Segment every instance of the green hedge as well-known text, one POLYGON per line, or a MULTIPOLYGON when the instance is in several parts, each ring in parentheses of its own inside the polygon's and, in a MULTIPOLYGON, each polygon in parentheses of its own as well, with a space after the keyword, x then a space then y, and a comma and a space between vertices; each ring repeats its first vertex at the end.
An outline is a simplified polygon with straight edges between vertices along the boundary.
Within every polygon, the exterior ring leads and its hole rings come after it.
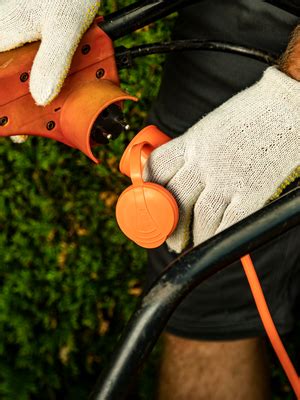
MULTIPOLYGON (((128 139, 122 137, 109 147, 99 148, 99 155, 103 162, 100 166, 95 166, 84 155, 63 145, 44 139, 32 138, 23 145, 15 145, 6 139, 1 139, 0 150, 0 286, 0 400, 57 399, 81 399, 86 397, 103 365, 107 362, 115 346, 118 335, 134 308, 141 290, 141 278, 145 269, 145 252, 133 245, 120 232, 114 219, 114 207, 117 196, 128 182, 117 172, 118 161, 128 139)), ((143 99, 139 105, 127 105, 126 114, 133 130, 131 136, 142 126, 150 103, 156 94, 161 74, 161 58, 151 57, 138 62, 136 67, 129 71, 122 71, 122 81, 125 89, 143 99)), ((168 38, 171 20, 168 19, 131 35, 123 40, 122 44, 129 45, 168 38)), ((131 1, 121 0, 109 2, 103 12, 110 12, 127 5, 131 1)))

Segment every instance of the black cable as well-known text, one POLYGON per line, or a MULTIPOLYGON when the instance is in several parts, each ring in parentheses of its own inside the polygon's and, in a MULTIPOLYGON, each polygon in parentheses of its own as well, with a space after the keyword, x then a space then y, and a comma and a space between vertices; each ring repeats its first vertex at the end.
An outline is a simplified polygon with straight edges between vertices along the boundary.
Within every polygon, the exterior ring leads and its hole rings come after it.
POLYGON ((174 52, 207 50, 225 52, 244 56, 272 65, 276 64, 278 57, 278 55, 273 54, 257 49, 226 42, 212 41, 208 41, 197 39, 192 39, 190 40, 181 40, 166 42, 141 45, 130 48, 120 47, 116 47, 116 59, 119 68, 127 68, 132 66, 132 60, 139 57, 155 54, 162 54, 174 52))

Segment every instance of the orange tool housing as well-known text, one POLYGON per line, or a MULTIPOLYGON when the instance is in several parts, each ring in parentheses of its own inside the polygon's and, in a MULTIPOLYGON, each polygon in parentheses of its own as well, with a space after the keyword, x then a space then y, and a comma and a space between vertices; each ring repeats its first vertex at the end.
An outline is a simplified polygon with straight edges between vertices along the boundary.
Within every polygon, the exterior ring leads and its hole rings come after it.
POLYGON ((177 203, 171 193, 161 186, 157 184, 143 181, 142 174, 143 168, 147 159, 152 151, 157 147, 169 141, 170 138, 153 125, 152 125, 145 128, 137 135, 133 139, 123 154, 120 164, 120 168, 121 172, 131 178, 133 184, 125 190, 121 195, 116 206, 116 217, 120 228, 126 236, 142 247, 149 248, 154 248, 162 245, 173 232, 178 222, 179 215, 177 203))
POLYGON ((25 135, 41 136, 53 139, 80 150, 94 161, 98 162, 92 151, 91 147, 95 144, 91 138, 91 130, 99 114, 114 102, 120 105, 122 101, 128 99, 137 100, 123 91, 119 88, 119 79, 115 60, 113 44, 109 37, 99 28, 98 24, 103 18, 99 17, 94 22, 81 41, 72 62, 69 74, 59 95, 51 104, 45 107, 37 106, 29 92, 29 80, 32 64, 39 47, 40 42, 36 42, 8 52, 0 53, 0 136, 25 135))

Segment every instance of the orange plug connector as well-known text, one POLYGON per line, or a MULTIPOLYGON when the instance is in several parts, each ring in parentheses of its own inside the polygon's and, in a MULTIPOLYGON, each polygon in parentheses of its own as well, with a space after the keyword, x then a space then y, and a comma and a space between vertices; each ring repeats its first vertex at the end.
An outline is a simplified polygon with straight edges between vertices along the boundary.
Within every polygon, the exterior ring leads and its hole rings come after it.
POLYGON ((171 235, 176 227, 179 215, 177 203, 171 193, 161 186, 157 184, 143 181, 142 174, 143 168, 151 152, 157 147, 169 141, 170 138, 154 126, 148 126, 141 131, 132 141, 127 148, 124 153, 120 163, 120 169, 123 174, 131 178, 133 184, 125 190, 121 195, 118 201, 116 209, 116 217, 120 228, 126 236, 142 247, 149 248, 155 248, 163 244, 167 238, 171 235))

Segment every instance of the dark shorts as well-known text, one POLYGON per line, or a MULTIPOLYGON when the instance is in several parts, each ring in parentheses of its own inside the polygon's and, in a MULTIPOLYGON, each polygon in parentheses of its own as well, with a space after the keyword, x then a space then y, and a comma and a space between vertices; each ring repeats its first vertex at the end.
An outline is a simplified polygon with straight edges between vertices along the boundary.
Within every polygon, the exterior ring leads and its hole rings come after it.
MULTIPOLYGON (((263 63, 240 56, 213 52, 187 52, 170 55, 167 60, 160 92, 150 114, 150 122, 154 123, 171 136, 176 136, 182 133, 200 118, 215 108, 236 93, 258 80, 267 66, 263 63)), ((195 289, 188 296, 175 311, 168 324, 166 331, 187 338, 209 340, 227 340, 262 335, 264 331, 261 323, 245 276, 240 262, 236 262, 195 289)), ((285 49, 290 33, 298 22, 298 17, 263 1, 251 0, 203 1, 182 11, 178 18, 174 33, 174 38, 198 38, 233 42, 279 54, 285 49)), ((262 283, 263 289, 273 317, 280 333, 287 333, 293 326, 295 315, 292 311, 300 291, 300 227, 299 225, 252 254, 255 266, 262 283)), ((150 284, 175 257, 174 253, 168 252, 167 247, 163 246, 158 249, 149 251, 148 285, 150 284)))

